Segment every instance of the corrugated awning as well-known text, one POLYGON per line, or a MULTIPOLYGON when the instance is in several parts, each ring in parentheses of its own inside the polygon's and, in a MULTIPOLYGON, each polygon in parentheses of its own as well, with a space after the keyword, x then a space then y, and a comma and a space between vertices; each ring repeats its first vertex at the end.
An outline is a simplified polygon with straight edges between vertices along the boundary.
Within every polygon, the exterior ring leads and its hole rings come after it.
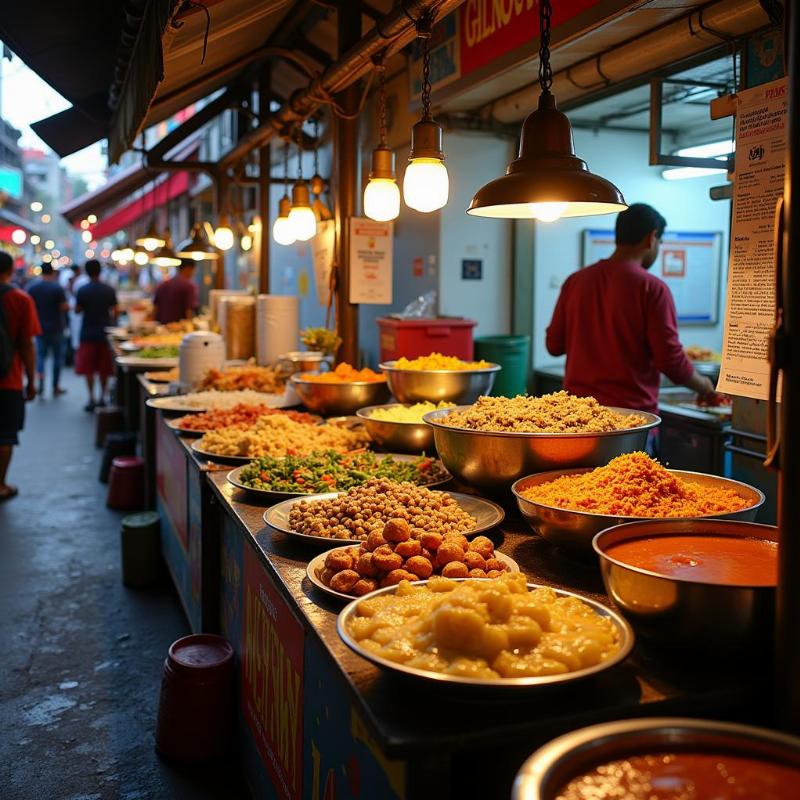
MULTIPOLYGON (((91 213, 101 217, 103 212, 115 206, 139 189, 155 179, 158 173, 142 165, 134 165, 117 173, 104 185, 73 200, 61 208, 59 212, 73 225, 77 225, 91 213)), ((168 154, 169 159, 177 162, 189 160, 198 150, 202 135, 198 132, 168 154)))
POLYGON ((186 172, 179 172, 162 177, 153 189, 131 202, 98 221, 91 229, 95 239, 102 239, 130 226, 142 218, 149 217, 155 210, 189 191, 192 181, 192 176, 186 172))

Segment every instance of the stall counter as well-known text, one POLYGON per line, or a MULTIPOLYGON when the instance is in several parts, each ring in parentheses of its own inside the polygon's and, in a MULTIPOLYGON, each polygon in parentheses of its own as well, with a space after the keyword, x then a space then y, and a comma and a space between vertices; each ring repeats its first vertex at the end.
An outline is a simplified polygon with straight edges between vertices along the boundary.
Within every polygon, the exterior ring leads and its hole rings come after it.
MULTIPOLYGON (((724 717, 766 700, 765 684, 756 673, 703 670, 684 658, 670 662, 668 654, 638 648, 624 665, 592 680, 557 690, 532 692, 509 699, 450 694, 450 689, 394 680, 350 651, 336 635, 336 618, 341 605, 315 589, 306 577, 306 561, 318 553, 263 525, 265 506, 254 504, 244 492, 227 484, 224 472, 207 474, 222 511, 221 632, 231 641, 238 658, 238 705, 246 773, 255 797, 508 797, 515 770, 538 745, 564 732, 596 722, 643 715, 691 715, 724 717)), ((533 536, 514 513, 494 537, 500 550, 517 560, 531 581, 568 589, 608 604, 596 567, 571 561, 537 536, 533 536)))

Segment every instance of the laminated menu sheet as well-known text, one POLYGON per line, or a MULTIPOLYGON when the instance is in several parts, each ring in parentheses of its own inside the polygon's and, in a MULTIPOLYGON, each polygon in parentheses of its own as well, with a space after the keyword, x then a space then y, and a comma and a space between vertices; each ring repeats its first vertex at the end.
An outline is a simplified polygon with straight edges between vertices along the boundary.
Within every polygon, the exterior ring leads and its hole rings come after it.
POLYGON ((775 321, 775 250, 776 206, 783 194, 786 144, 787 81, 781 79, 738 93, 737 100, 735 177, 722 364, 717 391, 757 399, 767 399, 769 383, 768 340, 775 321))

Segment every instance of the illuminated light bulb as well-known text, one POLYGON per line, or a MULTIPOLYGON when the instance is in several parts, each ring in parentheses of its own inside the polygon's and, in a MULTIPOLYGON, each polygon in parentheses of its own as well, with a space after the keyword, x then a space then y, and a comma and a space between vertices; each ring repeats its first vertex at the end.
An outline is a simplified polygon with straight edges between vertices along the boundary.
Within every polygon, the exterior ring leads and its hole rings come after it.
POLYGON ((400 210, 400 191, 395 180, 386 178, 371 178, 365 188, 364 195, 364 212, 366 216, 376 221, 389 221, 397 218, 400 210))
POLYGON ((121 260, 121 253, 119 249, 116 249, 111 252, 111 256, 110 256, 112 261, 117 262, 121 260))
POLYGON ((89 259, 93 258, 95 254, 95 251, 91 249, 86 249, 85 254, 86 258, 89 259))
POLYGON ((134 249, 130 245, 126 245, 125 247, 120 250, 121 259, 127 262, 133 261, 134 257, 134 249))
POLYGON ((288 195, 284 195, 279 202, 279 215, 274 222, 272 230, 273 238, 277 244, 287 246, 295 243, 296 239, 293 233, 291 225, 288 218, 291 208, 291 204, 288 195))
POLYGON ((234 234, 229 222, 227 215, 223 213, 220 217, 218 226, 214 231, 214 245, 219 249, 225 251, 230 250, 234 244, 234 234))
POLYGON ((39 201, 34 201, 30 203, 30 210, 35 213, 42 211, 44 205, 39 201))
POLYGON ((49 263, 52 259, 52 255, 45 253, 42 257, 43 262, 49 263))
POLYGON ((435 158, 417 158, 411 160, 406 169, 403 182, 403 195, 405 202, 410 208, 425 213, 432 212, 441 208, 446 204, 449 196, 449 176, 443 161, 435 158))
POLYGON ((144 247, 148 252, 152 252, 165 245, 165 239, 159 235, 155 226, 155 222, 153 219, 145 235, 136 239, 135 243, 144 247))
POLYGON ((44 244, 45 248, 49 250, 54 248, 55 244, 53 240, 47 239, 44 244))
POLYGON ((303 181, 298 181, 293 185, 292 196, 292 205, 288 215, 288 220, 292 233, 297 241, 307 241, 316 235, 316 218, 311 207, 308 185, 303 181))
POLYGON ((31 244, 35 245, 39 244, 41 240, 39 235, 35 234, 31 235, 30 240, 31 244))
POLYGON ((140 266, 146 265, 149 261, 150 256, 146 250, 140 249, 142 250, 137 249, 134 253, 133 259, 134 263, 140 266))
POLYGON ((91 242, 92 238, 92 233, 88 230, 84 230, 81 235, 83 242, 87 243, 91 242))
POLYGON ((252 248, 253 242, 252 236, 248 233, 242 235, 240 241, 241 245, 241 249, 246 252, 252 248))
POLYGON ((51 220, 51 216, 48 214, 43 214, 41 217, 41 222, 44 224, 49 224, 51 220))
POLYGON ((17 228, 12 231, 11 235, 11 239, 13 243, 20 246, 24 244, 27 239, 27 234, 22 228, 17 228))
POLYGON ((569 204, 566 202, 540 202, 536 203, 528 203, 531 218, 544 222, 552 222, 560 219, 567 210, 569 204))
POLYGON ((89 214, 87 217, 87 221, 91 224, 95 224, 97 221, 97 216, 93 214, 89 214))
POLYGON ((80 222, 80 226, 83 231, 87 231, 89 229, 90 225, 88 219, 84 219, 80 222))

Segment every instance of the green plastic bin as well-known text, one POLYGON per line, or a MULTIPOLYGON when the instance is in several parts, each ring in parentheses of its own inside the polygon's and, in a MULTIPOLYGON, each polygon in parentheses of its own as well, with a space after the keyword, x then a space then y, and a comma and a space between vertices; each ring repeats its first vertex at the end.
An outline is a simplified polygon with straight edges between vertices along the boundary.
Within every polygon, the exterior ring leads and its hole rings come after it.
POLYGON ((526 393, 530 366, 530 336, 486 336, 476 338, 474 343, 476 359, 489 361, 502 365, 502 369, 497 375, 490 395, 512 397, 516 395, 526 393))

